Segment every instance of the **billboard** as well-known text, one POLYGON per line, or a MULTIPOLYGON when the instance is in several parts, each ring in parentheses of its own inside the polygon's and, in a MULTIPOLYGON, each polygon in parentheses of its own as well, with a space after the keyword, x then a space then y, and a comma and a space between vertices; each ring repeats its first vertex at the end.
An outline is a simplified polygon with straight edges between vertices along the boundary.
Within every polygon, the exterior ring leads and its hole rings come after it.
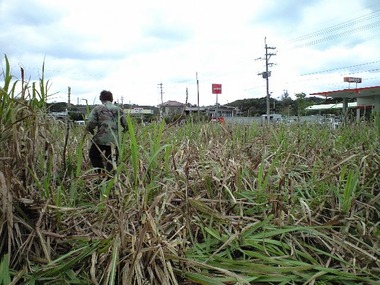
POLYGON ((222 92, 222 84, 212 84, 212 94, 221 94, 222 92))
POLYGON ((362 83, 362 78, 354 77, 344 77, 344 82, 355 83, 362 83))

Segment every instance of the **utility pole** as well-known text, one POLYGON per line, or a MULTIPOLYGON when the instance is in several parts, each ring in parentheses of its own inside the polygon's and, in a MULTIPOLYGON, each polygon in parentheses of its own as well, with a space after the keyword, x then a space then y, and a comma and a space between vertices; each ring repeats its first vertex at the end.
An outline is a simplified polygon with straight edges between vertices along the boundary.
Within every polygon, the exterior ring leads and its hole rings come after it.
POLYGON ((271 53, 267 50, 273 50, 277 48, 275 47, 268 47, 266 41, 266 36, 264 40, 265 46, 265 65, 266 67, 265 72, 260 73, 257 75, 261 75, 265 80, 266 78, 266 96, 267 116, 267 120, 269 123, 270 113, 270 101, 269 82, 269 78, 271 75, 271 71, 269 71, 269 66, 272 66, 273 64, 274 63, 270 63, 269 60, 270 59, 272 55, 276 55, 275 53, 271 53))
POLYGON ((162 82, 158 84, 158 85, 160 89, 161 102, 160 113, 160 120, 162 119, 163 115, 162 116, 163 110, 163 84, 162 82))
POLYGON ((158 85, 160 89, 161 103, 162 106, 163 102, 163 83, 162 82, 158 84, 158 85))
POLYGON ((198 76, 198 72, 196 72, 196 76, 197 92, 197 99, 198 115, 198 124, 200 121, 200 107, 199 103, 200 105, 199 100, 199 83, 198 76))
POLYGON ((71 95, 71 87, 68 87, 68 106, 67 104, 68 108, 69 112, 71 109, 71 99, 70 101, 71 95))

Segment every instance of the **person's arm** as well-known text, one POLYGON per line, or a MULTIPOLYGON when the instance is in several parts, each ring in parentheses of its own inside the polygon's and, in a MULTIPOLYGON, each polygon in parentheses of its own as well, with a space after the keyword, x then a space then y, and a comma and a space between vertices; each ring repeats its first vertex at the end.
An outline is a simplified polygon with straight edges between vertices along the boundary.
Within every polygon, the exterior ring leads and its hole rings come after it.
POLYGON ((98 117, 97 110, 95 107, 91 112, 88 119, 86 127, 87 131, 91 133, 92 134, 94 134, 95 130, 95 129, 98 125, 98 117))
POLYGON ((121 108, 120 110, 120 122, 125 132, 126 132, 128 131, 128 127, 125 115, 126 115, 124 111, 121 108))

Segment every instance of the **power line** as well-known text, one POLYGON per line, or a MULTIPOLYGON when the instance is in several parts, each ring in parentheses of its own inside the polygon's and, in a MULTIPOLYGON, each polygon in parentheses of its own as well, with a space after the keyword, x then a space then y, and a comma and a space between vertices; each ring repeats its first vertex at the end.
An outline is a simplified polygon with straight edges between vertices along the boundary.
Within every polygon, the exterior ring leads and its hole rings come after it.
POLYGON ((304 41, 305 40, 323 35, 334 32, 338 30, 344 29, 351 26, 373 19, 378 20, 379 16, 380 10, 378 10, 368 14, 337 24, 308 34, 297 37, 290 40, 292 42, 304 41))
POLYGON ((299 44, 294 46, 295 48, 300 47, 305 47, 318 44, 321 43, 343 37, 347 35, 352 35, 353 32, 357 32, 367 30, 376 27, 380 25, 380 20, 378 20, 378 21, 358 27, 354 27, 346 31, 345 31, 338 33, 333 34, 319 39, 309 41, 309 42, 303 44, 299 44))
MULTIPOLYGON (((363 32, 376 29, 380 24, 380 9, 377 8, 377 10, 370 13, 323 29, 294 38, 290 41, 293 48, 310 46, 319 44, 324 42, 331 41, 350 36, 351 37, 359 32, 363 32)), ((371 69, 369 65, 374 65, 380 63, 380 60, 351 65, 343 67, 339 67, 323 70, 301 74, 299 76, 304 76, 311 77, 309 75, 326 74, 337 71, 350 69, 355 71, 349 72, 350 73, 345 72, 344 75, 363 73, 378 73, 380 69, 375 66, 371 69), (364 66, 368 67, 364 70, 360 70, 364 66)), ((370 36, 365 33, 359 37, 356 36, 355 41, 358 44, 367 40, 372 40, 376 39, 373 34, 370 36)), ((323 78, 317 77, 309 78, 306 80, 320 80, 323 78)), ((380 77, 365 78, 365 79, 372 80, 380 77)))
POLYGON ((330 69, 319 71, 308 73, 300 74, 300 76, 306 76, 316 74, 325 73, 339 70, 344 69, 349 69, 351 68, 363 66, 378 63, 380 63, 380 59, 379 61, 376 61, 365 63, 353 65, 342 67, 330 69))
MULTIPOLYGON (((350 36, 354 33, 363 32, 369 30, 373 30, 380 25, 380 10, 377 6, 375 11, 337 24, 320 30, 293 38, 288 43, 293 48, 316 45, 324 42, 331 41, 350 36)), ((348 69, 353 69, 376 64, 380 62, 380 61, 375 61, 347 66, 334 68, 297 75, 300 76, 308 76, 307 80, 320 80, 320 77, 310 78, 310 75, 323 74, 327 74, 336 71, 348 69)), ((347 73, 344 75, 359 73, 376 72, 380 69, 376 68, 369 68, 365 70, 347 73)), ((362 42, 370 37, 363 34, 358 41, 356 37, 356 42, 362 42)), ((249 90, 260 88, 255 86, 253 88, 249 88, 249 90)), ((374 39, 373 35, 370 40, 374 39)), ((259 73, 259 75, 263 75, 263 73, 259 73)), ((270 72, 266 75, 270 76, 270 72)), ((269 92, 267 91, 267 97, 269 92)))

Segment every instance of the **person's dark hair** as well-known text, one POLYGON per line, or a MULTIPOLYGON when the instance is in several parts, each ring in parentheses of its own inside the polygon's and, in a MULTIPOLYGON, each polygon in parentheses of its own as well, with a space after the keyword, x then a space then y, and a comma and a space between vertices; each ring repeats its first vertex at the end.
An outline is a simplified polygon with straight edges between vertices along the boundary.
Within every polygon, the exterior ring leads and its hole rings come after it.
POLYGON ((102 91, 101 91, 99 99, 103 102, 104 101, 108 101, 112 102, 113 100, 113 94, 109 91, 104 90, 102 91))

